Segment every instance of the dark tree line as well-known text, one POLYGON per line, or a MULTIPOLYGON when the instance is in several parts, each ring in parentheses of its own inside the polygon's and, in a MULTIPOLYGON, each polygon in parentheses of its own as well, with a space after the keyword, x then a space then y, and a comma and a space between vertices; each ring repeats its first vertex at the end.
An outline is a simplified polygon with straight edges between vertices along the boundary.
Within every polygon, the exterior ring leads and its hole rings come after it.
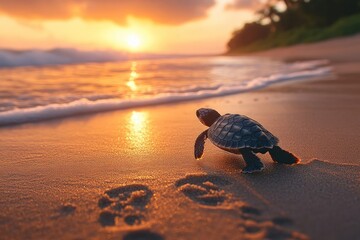
POLYGON ((235 31, 227 45, 230 52, 231 51, 243 47, 269 36, 270 34, 284 32, 299 28, 321 28, 329 26, 333 24, 340 19, 347 16, 358 14, 360 13, 360 0, 269 0, 260 11, 257 12, 258 16, 258 20, 254 22, 245 24, 242 29, 235 31), (286 6, 285 9, 279 9, 279 4, 286 6))

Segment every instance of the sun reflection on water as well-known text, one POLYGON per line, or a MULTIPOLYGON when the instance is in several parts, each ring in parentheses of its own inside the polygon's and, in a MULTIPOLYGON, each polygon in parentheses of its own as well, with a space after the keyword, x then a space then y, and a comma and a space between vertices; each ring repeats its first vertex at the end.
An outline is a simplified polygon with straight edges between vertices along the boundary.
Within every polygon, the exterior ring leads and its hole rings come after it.
POLYGON ((136 62, 132 62, 130 76, 127 82, 126 81, 126 85, 130 88, 130 90, 134 92, 137 91, 138 88, 135 81, 138 75, 136 71, 137 62, 136 64, 136 62))
POLYGON ((149 134, 150 136, 149 130, 149 126, 148 113, 144 112, 132 111, 129 120, 127 124, 127 138, 126 138, 129 145, 130 149, 137 151, 139 153, 143 153, 147 150, 149 149, 150 143, 149 134))

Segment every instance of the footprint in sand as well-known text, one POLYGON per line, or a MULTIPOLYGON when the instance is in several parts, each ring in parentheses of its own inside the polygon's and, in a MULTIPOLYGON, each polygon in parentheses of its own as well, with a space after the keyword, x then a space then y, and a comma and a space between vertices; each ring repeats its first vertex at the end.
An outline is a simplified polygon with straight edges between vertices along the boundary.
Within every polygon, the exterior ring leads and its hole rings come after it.
POLYGON ((244 205, 239 208, 241 218, 246 220, 238 226, 242 229, 243 233, 246 237, 258 239, 308 239, 308 237, 302 234, 291 229, 293 226, 293 222, 291 219, 284 217, 277 217, 270 219, 270 220, 262 216, 262 211, 254 206, 244 205))
POLYGON ((152 232, 148 230, 141 230, 137 231, 131 232, 124 236, 123 240, 163 240, 164 238, 160 235, 156 233, 152 232))
POLYGON ((175 185, 183 194, 192 200, 202 205, 215 206, 220 205, 227 200, 233 206, 233 210, 236 215, 238 215, 241 220, 239 224, 239 231, 243 234, 245 239, 249 238, 252 239, 308 239, 306 236, 291 229, 293 225, 293 221, 291 219, 284 217, 277 217, 270 219, 268 217, 264 217, 262 210, 256 207, 252 206, 233 197, 232 194, 220 188, 232 183, 221 176, 201 174, 203 175, 188 175, 184 178, 177 180, 175 185))
POLYGON ((198 203, 203 205, 216 206, 224 202, 228 198, 228 194, 220 188, 223 186, 228 185, 231 183, 223 178, 219 176, 213 175, 189 175, 184 178, 177 181, 175 185, 179 190, 192 200, 198 203))
POLYGON ((134 184, 132 185, 128 185, 115 188, 105 191, 104 195, 98 200, 98 205, 102 210, 99 216, 99 221, 102 226, 112 226, 124 224, 129 225, 138 225, 142 223, 146 218, 146 209, 150 201, 153 194, 151 190, 147 186, 138 184, 134 184))
POLYGON ((258 208, 246 205, 242 205, 244 206, 240 207, 240 211, 242 216, 242 218, 247 219, 256 219, 262 215, 262 212, 258 208))

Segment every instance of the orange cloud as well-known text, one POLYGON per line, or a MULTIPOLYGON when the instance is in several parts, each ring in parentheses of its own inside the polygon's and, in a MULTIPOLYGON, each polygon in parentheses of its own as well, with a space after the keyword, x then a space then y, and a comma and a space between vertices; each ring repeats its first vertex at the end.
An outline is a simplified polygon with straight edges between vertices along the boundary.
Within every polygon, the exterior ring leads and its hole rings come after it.
POLYGON ((66 19, 74 17, 80 17, 84 19, 99 20, 109 20, 121 25, 126 25, 128 16, 132 16, 138 18, 151 20, 151 21, 164 24, 181 24, 196 19, 205 17, 208 9, 215 4, 215 0, 125 0, 30 0, 0 0, 0 13, 23 19, 51 20, 66 19))
POLYGON ((261 1, 257 0, 233 0, 233 2, 232 3, 228 3, 225 7, 226 10, 237 10, 246 9, 255 10, 264 5, 261 1))

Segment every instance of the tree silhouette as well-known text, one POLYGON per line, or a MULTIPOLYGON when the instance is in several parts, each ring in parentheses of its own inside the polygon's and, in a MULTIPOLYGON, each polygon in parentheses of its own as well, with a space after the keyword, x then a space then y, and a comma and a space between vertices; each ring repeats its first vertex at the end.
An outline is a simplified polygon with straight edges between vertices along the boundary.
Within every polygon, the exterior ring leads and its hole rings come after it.
MULTIPOLYGON (((248 45, 257 41, 265 38, 272 34, 276 34, 296 29, 306 28, 315 29, 326 27, 332 25, 340 19, 355 14, 360 14, 360 0, 268 0, 264 5, 262 9, 257 12, 258 16, 258 20, 252 23, 245 24, 243 28, 234 32, 233 35, 228 43, 228 49, 231 51, 248 45), (286 7, 283 12, 278 9, 279 3, 283 3, 286 7)), ((358 31, 360 32, 360 27, 358 31)))

